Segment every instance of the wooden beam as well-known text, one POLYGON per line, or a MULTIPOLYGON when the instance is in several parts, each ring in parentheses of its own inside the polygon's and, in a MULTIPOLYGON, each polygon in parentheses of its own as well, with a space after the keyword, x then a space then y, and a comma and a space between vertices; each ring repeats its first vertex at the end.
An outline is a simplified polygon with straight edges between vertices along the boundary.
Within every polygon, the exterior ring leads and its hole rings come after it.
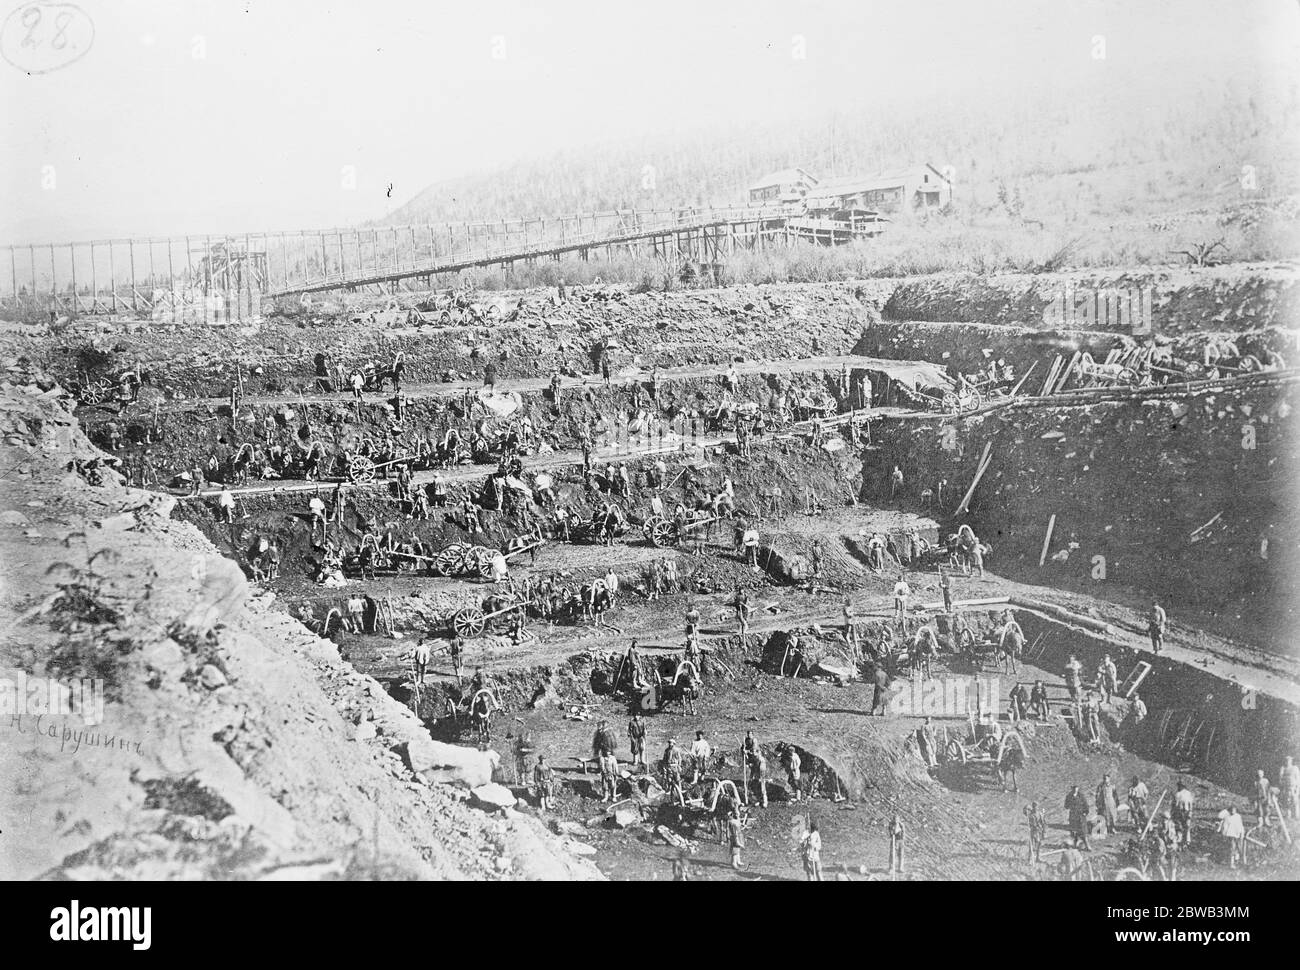
POLYGON ((960 515, 968 511, 968 505, 978 484, 990 463, 991 442, 987 442, 977 471, 969 488, 957 509, 955 514, 960 515))

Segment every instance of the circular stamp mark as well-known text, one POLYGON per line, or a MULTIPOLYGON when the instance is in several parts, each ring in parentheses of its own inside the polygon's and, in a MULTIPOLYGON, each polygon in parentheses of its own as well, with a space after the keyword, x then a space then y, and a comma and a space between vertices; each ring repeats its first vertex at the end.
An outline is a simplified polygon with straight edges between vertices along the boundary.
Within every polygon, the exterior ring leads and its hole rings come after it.
POLYGON ((30 75, 47 73, 70 65, 87 54, 94 42, 94 26, 89 16, 76 4, 33 0, 12 10, 0 27, 0 54, 13 66, 30 75))

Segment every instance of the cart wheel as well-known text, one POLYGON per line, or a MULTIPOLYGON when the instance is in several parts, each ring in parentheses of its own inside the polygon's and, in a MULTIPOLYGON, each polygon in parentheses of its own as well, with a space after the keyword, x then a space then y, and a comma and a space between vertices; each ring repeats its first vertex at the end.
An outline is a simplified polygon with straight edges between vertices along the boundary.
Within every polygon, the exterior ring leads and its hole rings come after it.
POLYGON ((966 752, 963 746, 957 740, 950 740, 946 748, 947 760, 952 761, 956 761, 964 765, 967 761, 966 752))
POLYGON ((975 640, 973 632, 968 629, 963 629, 959 635, 958 642, 960 651, 973 659, 975 655, 975 640))
POLYGON ((453 616, 453 628, 458 635, 467 639, 475 638, 482 634, 486 626, 486 619, 481 609, 472 606, 462 608, 453 616))
POLYGON ((1140 380, 1138 373, 1130 367, 1125 367, 1120 370, 1116 380, 1117 383, 1129 386, 1137 386, 1140 380))
POLYGON ((487 307, 484 313, 484 317, 489 321, 493 321, 497 320, 501 317, 502 312, 499 306, 492 304, 487 307))
POLYGON ((653 537, 653 529, 660 523, 665 521, 663 517, 656 515, 652 515, 643 523, 642 530, 645 537, 650 541, 653 537))
POLYGON ((99 382, 95 382, 87 385, 81 390, 80 399, 83 404, 97 404, 102 402, 105 392, 103 385, 99 382))
POLYGON ((459 555, 452 547, 439 552, 432 562, 432 569, 436 575, 447 576, 452 574, 459 555))
POLYGON ((942 396, 941 406, 946 411, 954 413, 959 413, 961 409, 961 403, 959 398, 955 392, 947 392, 942 396))
POLYGON ((349 466, 348 475, 351 482, 363 484, 373 482, 375 477, 375 469, 373 461, 369 458, 364 456, 355 456, 349 466))
POLYGON ((487 556, 479 556, 477 564, 477 573, 483 580, 491 579, 493 575, 492 564, 492 558, 487 556))
POLYGON ((658 547, 670 545, 673 543, 675 528, 672 522, 665 520, 661 520, 653 525, 650 531, 650 538, 651 544, 658 547))
POLYGON ((963 403, 963 410, 971 410, 979 408, 983 403, 983 395, 978 391, 970 391, 963 403))

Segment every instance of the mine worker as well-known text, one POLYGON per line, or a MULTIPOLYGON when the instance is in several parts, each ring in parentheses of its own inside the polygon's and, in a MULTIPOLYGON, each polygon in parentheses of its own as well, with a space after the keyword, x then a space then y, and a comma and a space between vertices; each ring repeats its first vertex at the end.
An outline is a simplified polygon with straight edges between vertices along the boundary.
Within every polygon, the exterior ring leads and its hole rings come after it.
POLYGON ((1029 700, 1028 693, 1023 682, 1018 681, 1010 692, 1009 705, 1010 720, 1015 723, 1026 718, 1029 700))
POLYGON ((554 776, 552 767, 547 764, 543 754, 539 754, 533 772, 534 789, 539 802, 539 808, 544 812, 552 810, 553 802, 554 776))
POLYGON ((1192 814, 1195 798, 1184 782, 1178 781, 1173 800, 1172 819, 1178 829, 1180 844, 1185 846, 1190 844, 1192 814))
MULTIPOLYGON (((1077 837, 1073 837, 1066 840, 1063 844, 1060 861, 1058 863, 1058 871, 1062 879, 1066 881, 1080 881, 1086 878, 1084 859, 1079 849, 1079 841, 1077 837)), ((1091 849, 1084 840, 1085 848, 1091 849)))
POLYGON ((1224 848, 1230 868, 1236 869, 1239 861, 1244 861, 1244 850, 1246 835, 1244 824, 1234 805, 1230 805, 1221 816, 1219 827, 1219 833, 1224 843, 1224 848))
POLYGON ((425 680, 427 668, 430 660, 431 651, 427 641, 421 640, 415 647, 413 651, 413 657, 417 684, 423 684, 425 680))
POLYGON ((484 369, 484 386, 494 391, 498 373, 498 368, 495 360, 490 360, 486 365, 484 369))
POLYGON ((1097 695, 1090 690, 1083 706, 1083 714, 1088 738, 1091 742, 1096 743, 1101 741, 1100 719, 1100 704, 1097 695))
POLYGON ((481 667, 476 667, 475 672, 470 682, 470 692, 476 693, 484 688, 486 682, 484 674, 481 667))
POLYGON ((908 611, 908 605, 911 592, 910 586, 905 581, 904 574, 900 572, 898 580, 893 589, 895 619, 899 622, 903 621, 908 611))
POLYGON ((602 802, 610 802, 617 801, 617 785, 619 777, 617 758, 611 751, 600 755, 599 759, 602 790, 602 802))
POLYGON ((363 597, 359 594, 355 594, 350 596, 347 602, 347 608, 350 621, 352 625, 352 631, 358 633, 364 632, 364 623, 365 601, 363 597))
POLYGON ((1105 820, 1107 834, 1114 833, 1117 829, 1117 805, 1114 787, 1107 772, 1103 777, 1095 792, 1095 805, 1097 814, 1105 820))
POLYGON ((612 565, 608 567, 604 578, 606 589, 609 595, 609 602, 612 609, 617 603, 620 580, 612 565))
POLYGON ((1109 705, 1113 696, 1117 691, 1118 687, 1117 680, 1117 667, 1107 652, 1103 658, 1098 669, 1098 679, 1104 703, 1109 705))
POLYGON ((742 533, 742 546, 745 559, 756 572, 758 569, 757 558, 759 549, 760 537, 758 530, 748 526, 742 533))
POLYGON ((1177 825, 1172 818, 1172 812, 1167 809, 1163 813, 1154 833, 1157 837, 1161 848, 1164 864, 1158 866, 1158 870, 1163 878, 1167 881, 1177 881, 1178 864, 1177 860, 1180 847, 1180 837, 1177 825))
POLYGON ((671 795, 675 797, 679 805, 684 806, 684 798, 681 775, 682 754, 676 743, 675 739, 670 738, 663 754, 661 764, 665 777, 666 784, 671 795))
POLYGON ((735 608, 740 636, 745 636, 748 632, 750 605, 749 592, 737 585, 735 596, 735 608))
POLYGON ((741 870, 744 865, 741 859, 741 850, 744 846, 743 826, 739 814, 740 810, 739 806, 733 806, 732 810, 727 819, 727 829, 732 869, 741 870))
POLYGON ((457 633, 451 638, 449 646, 449 654, 452 661, 454 673, 456 677, 458 685, 462 682, 462 664, 464 648, 464 639, 457 633))
POLYGON ((1156 598, 1153 598, 1151 610, 1148 619, 1148 630, 1154 654, 1160 654, 1167 623, 1167 614, 1156 598))
POLYGON ((697 635, 699 630, 700 615, 699 611, 694 602, 691 602, 685 615, 686 627, 686 636, 688 639, 693 635, 697 635))
POLYGON ((873 699, 870 714, 874 716, 888 716, 889 712, 888 701, 888 689, 890 681, 889 675, 884 662, 877 662, 875 666, 873 699))
POLYGON ((783 749, 783 765, 786 771, 789 790, 793 801, 800 802, 802 798, 801 784, 801 759, 794 745, 787 743, 783 749))
POLYGON ((865 411, 869 411, 872 405, 873 393, 873 387, 868 375, 864 372, 859 378, 858 383, 858 407, 865 411))
POLYGON ((890 501, 894 500, 896 496, 902 492, 904 484, 904 477, 900 467, 895 465, 891 474, 890 481, 890 501))
POLYGON ((1286 756, 1279 778, 1282 795, 1283 805, 1286 816, 1293 819, 1300 817, 1300 765, 1295 765, 1293 756, 1286 756))
POLYGON ((359 403, 363 400, 364 378, 360 371, 354 370, 350 378, 350 383, 354 400, 359 403))
MULTIPOLYGON (((919 627, 913 639, 912 648, 919 661, 918 665, 923 678, 928 678, 931 674, 931 665, 933 660, 938 654, 939 650, 936 631, 932 621, 919 627)), ((882 635, 889 630, 886 626, 882 631, 882 635)), ((882 657, 885 648, 882 643, 882 657)))
POLYGON ((652 496, 650 503, 650 511, 651 515, 661 518, 666 516, 661 492, 657 491, 652 496))
POLYGON ((1136 830, 1140 831, 1145 828, 1148 817, 1146 805, 1149 797, 1149 789, 1138 776, 1132 776, 1127 794, 1130 811, 1130 816, 1136 830))
POLYGON ((820 415, 814 415, 811 422, 812 438, 811 444, 815 447, 821 446, 825 438, 825 434, 822 420, 820 415))
POLYGON ((1070 654, 1065 669, 1065 677, 1067 689, 1072 700, 1077 703, 1080 699, 1081 685, 1081 675, 1082 665, 1074 654, 1070 654))
POLYGON ((1092 851, 1088 839, 1088 830, 1087 821, 1089 813, 1088 802, 1076 783, 1067 795, 1064 804, 1069 816, 1069 823, 1070 833, 1075 841, 1089 851, 1092 851))
POLYGON ((758 786, 759 799, 766 810, 767 804, 767 759, 763 757, 763 753, 754 737, 754 731, 745 731, 745 742, 741 746, 741 757, 745 759, 745 766, 749 784, 758 786))
POLYGON ((812 820, 808 830, 801 840, 801 854, 807 881, 822 881, 821 858, 822 842, 817 823, 812 820))
POLYGON ((646 735, 646 727, 638 710, 629 722, 627 729, 627 736, 629 740, 632 756, 632 766, 640 765, 643 770, 647 769, 647 765, 644 751, 646 735))
POLYGON ((509 634, 512 643, 517 645, 523 642, 525 638, 525 610, 521 608, 512 611, 510 615, 509 630, 509 634))
POLYGON ((843 599, 842 610, 842 615, 844 623, 844 634, 846 642, 856 650, 858 649, 858 632, 851 597, 846 594, 843 599))
POLYGON ((1141 724, 1147 715, 1147 708, 1139 693, 1134 693, 1132 700, 1131 713, 1135 726, 1141 724))
POLYGON ((877 572, 882 572, 886 563, 886 539, 879 533, 874 533, 871 537, 867 546, 868 560, 871 568, 877 572))
POLYGON ((226 523, 234 523, 235 499, 232 493, 228 487, 223 485, 221 492, 219 493, 218 504, 220 513, 225 519, 226 523))
POLYGON ((1252 803, 1257 815, 1259 825, 1264 826, 1269 806, 1269 794, 1271 785, 1263 769, 1258 769, 1252 787, 1252 803))
POLYGON ((317 494, 312 496, 309 502, 309 508, 311 516, 311 529, 313 537, 317 523, 319 523, 322 531, 322 535, 324 535, 327 527, 326 506, 322 499, 317 494))
POLYGON ((562 380, 561 374, 558 368, 552 371, 549 387, 553 403, 558 413, 561 398, 562 380))
POLYGON ((618 493, 622 496, 628 496, 630 493, 630 481, 626 463, 620 462, 617 467, 617 487, 618 493))
POLYGON ((1035 799, 1022 810, 1027 819, 1028 829, 1028 861, 1032 864, 1037 864, 1041 862, 1041 850, 1046 837, 1047 827, 1046 816, 1035 799))
POLYGON ((922 725, 915 732, 918 750, 922 759, 928 768, 937 767, 936 746, 931 717, 926 716, 922 725))
POLYGON ((891 875, 904 872, 905 862, 905 828, 900 814, 895 813, 890 824, 890 866, 889 871, 891 875))
POLYGON ((708 760, 712 754, 711 744, 704 738, 703 730, 697 730, 695 739, 692 743, 690 752, 693 772, 693 784, 698 784, 708 768, 708 760))

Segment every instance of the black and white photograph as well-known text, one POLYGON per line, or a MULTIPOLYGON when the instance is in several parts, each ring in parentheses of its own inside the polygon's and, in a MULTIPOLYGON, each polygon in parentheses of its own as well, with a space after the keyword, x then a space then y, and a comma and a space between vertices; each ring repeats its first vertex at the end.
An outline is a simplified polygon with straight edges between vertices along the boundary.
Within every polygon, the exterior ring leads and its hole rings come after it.
MULTIPOLYGON (((1049 920, 1056 899, 1089 900, 1084 918, 1114 941, 1168 917, 1179 942, 1249 941, 1248 885, 1300 879, 1300 435, 1300 5, 1294 0, 872 0, 706 2, 173 0, 31 0, 0 13, 0 880, 58 884, 62 902, 33 932, 49 941, 147 943, 149 921, 99 908, 90 884, 614 882, 1000 884, 948 889, 928 926, 1049 920)), ((837 891, 791 888, 811 908, 837 891)))

